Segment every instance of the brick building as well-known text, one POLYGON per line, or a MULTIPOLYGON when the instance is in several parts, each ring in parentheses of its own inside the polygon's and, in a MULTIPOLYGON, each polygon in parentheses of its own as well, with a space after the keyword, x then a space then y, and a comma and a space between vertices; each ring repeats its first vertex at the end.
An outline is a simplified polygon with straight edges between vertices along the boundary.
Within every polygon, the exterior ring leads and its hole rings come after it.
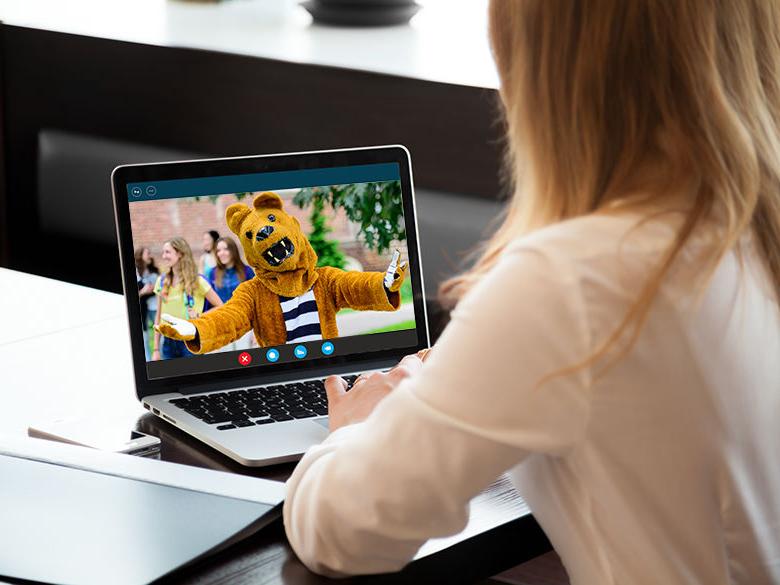
MULTIPOLYGON (((204 231, 215 230, 222 236, 230 236, 237 240, 225 223, 225 209, 239 199, 233 194, 225 194, 211 197, 183 198, 136 202, 130 205, 130 211, 135 248, 148 247, 159 267, 163 242, 175 236, 183 236, 191 246, 196 263, 202 252, 202 238, 204 231)), ((328 224, 332 229, 329 237, 339 241, 345 254, 358 262, 364 271, 385 271, 390 257, 390 252, 381 257, 366 248, 358 238, 358 225, 349 221, 342 209, 326 209, 328 224)), ((277 191, 284 201, 284 211, 298 218, 305 233, 309 234, 311 227, 309 219, 310 209, 302 210, 291 201, 298 190, 277 191)), ((405 241, 398 245, 404 259, 408 257, 405 241)), ((250 205, 254 193, 241 201, 250 205)))

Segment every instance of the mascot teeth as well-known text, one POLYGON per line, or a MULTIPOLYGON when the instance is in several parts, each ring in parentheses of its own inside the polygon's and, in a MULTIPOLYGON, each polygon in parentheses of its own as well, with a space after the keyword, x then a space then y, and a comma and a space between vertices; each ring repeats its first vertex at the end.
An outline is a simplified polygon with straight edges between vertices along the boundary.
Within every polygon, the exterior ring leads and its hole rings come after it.
POLYGON ((290 239, 285 237, 263 253, 263 256, 268 263, 272 266, 278 266, 286 259, 294 254, 294 246, 290 239))

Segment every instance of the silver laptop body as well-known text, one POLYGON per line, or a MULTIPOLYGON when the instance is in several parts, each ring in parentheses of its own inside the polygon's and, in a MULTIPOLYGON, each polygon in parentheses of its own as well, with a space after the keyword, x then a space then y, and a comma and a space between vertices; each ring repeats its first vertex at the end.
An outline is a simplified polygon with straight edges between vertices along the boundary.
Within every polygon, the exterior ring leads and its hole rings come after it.
MULTIPOLYGON (((113 195, 137 395, 150 412, 245 466, 262 466, 296 460, 310 447, 328 436, 328 423, 321 380, 330 374, 351 375, 393 367, 401 357, 430 346, 418 241, 410 155, 402 145, 361 148, 120 166, 112 174, 113 195), (220 218, 224 207, 242 204, 251 209, 260 192, 275 192, 283 202, 283 211, 296 218, 309 242, 319 220, 311 221, 316 198, 323 200, 331 241, 336 241, 347 261, 340 268, 352 271, 381 272, 385 264, 397 260, 409 262, 397 309, 376 311, 345 308, 336 314, 338 337, 321 333, 327 326, 319 311, 302 312, 312 298, 297 297, 298 307, 293 312, 282 310, 287 338, 282 344, 261 345, 253 334, 208 354, 152 360, 149 353, 153 331, 140 292, 153 279, 159 303, 166 267, 145 276, 136 269, 134 250, 147 248, 158 263, 167 238, 182 237, 188 242, 195 257, 201 254, 200 239, 206 225, 233 238, 241 251, 240 237, 220 218), (377 199, 373 209, 365 203, 368 196, 377 199), (311 333, 316 320, 321 334, 311 333), (360 208, 363 214, 356 222, 355 210, 360 208), (305 329, 306 336, 289 339, 305 329)), ((278 262, 280 253, 290 249, 289 242, 269 248, 268 262, 278 262)), ((181 292, 186 311, 196 311, 201 298, 181 292)), ((213 291, 233 295, 216 286, 215 271, 197 277, 214 285, 213 291)), ((274 230, 266 227, 253 238, 268 237, 271 246, 274 230)), ((252 279, 268 273, 261 265, 252 279)))

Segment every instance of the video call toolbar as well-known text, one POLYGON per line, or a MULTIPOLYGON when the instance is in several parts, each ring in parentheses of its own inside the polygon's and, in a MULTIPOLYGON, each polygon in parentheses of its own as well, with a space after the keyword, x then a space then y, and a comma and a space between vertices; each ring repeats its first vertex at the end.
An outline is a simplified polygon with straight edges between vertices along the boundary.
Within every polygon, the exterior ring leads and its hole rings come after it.
POLYGON ((195 356, 195 358, 183 358, 146 362, 149 379, 197 373, 230 370, 274 364, 302 362, 325 358, 367 353, 402 347, 415 347, 418 341, 416 329, 405 330, 378 334, 343 337, 331 340, 322 340, 271 347, 256 348, 195 356))

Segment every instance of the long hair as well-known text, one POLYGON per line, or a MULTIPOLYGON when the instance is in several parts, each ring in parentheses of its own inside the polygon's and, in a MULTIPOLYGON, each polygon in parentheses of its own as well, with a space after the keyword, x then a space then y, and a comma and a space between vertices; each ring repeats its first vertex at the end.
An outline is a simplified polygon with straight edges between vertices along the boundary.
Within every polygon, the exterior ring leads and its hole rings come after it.
POLYGON ((149 248, 144 247, 134 249, 134 255, 135 265, 139 275, 143 276, 147 271, 150 273, 158 273, 158 270, 156 266, 153 258, 150 258, 150 262, 148 264, 144 262, 143 257, 143 252, 149 248))
POLYGON ((134 258, 135 266, 139 276, 143 276, 146 269, 146 265, 143 259, 143 253, 146 248, 140 247, 142 248, 136 248, 134 252, 134 258))
POLYGON ((456 302, 480 277, 491 269, 511 239, 565 219, 659 200, 673 188, 685 186, 690 193, 680 228, 615 331, 585 364, 604 356, 617 340, 628 339, 621 355, 634 344, 665 276, 696 228, 705 222, 715 221, 719 234, 704 260, 701 282, 707 282, 723 255, 736 248, 742 234, 751 230, 780 300, 780 2, 765 0, 492 0, 490 7, 490 37, 501 84, 500 93, 508 139, 506 161, 514 192, 500 227, 484 247, 472 269, 444 283, 441 290, 444 301, 456 302), (655 160, 657 172, 647 173, 646 162, 655 160), (643 201, 630 197, 630 193, 643 193, 643 201))
MULTIPOLYGON (((231 256, 237 276, 239 282, 244 282, 246 275, 246 266, 241 259, 238 247, 233 238, 227 236, 218 238, 215 244, 214 250, 216 254, 216 246, 221 242, 225 243, 231 256)), ((227 266, 220 261, 218 254, 215 269, 215 283, 217 287, 221 287, 223 279, 227 266)))
MULTIPOLYGON (((196 264, 195 264, 190 246, 184 238, 180 237, 174 237, 164 242, 169 244, 174 250, 180 254, 179 265, 179 273, 184 293, 194 297, 198 287, 198 276, 196 264)), ((165 271, 163 277, 162 296, 166 299, 173 282, 173 269, 170 265, 165 271)))

